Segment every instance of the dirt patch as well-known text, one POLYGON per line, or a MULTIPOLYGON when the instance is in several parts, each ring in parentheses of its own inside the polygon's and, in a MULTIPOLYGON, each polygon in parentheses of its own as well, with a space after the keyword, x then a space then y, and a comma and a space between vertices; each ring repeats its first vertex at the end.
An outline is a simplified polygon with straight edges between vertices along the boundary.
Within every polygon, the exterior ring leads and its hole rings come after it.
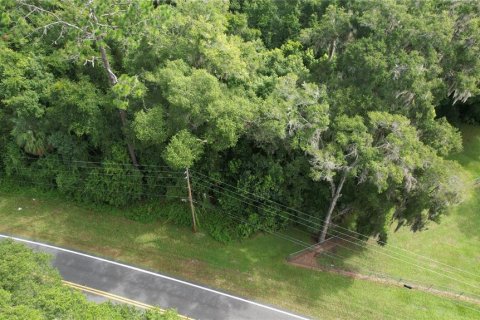
POLYGON ((472 303, 480 306, 480 299, 474 297, 468 296, 454 292, 436 289, 434 288, 400 281, 393 278, 383 277, 372 275, 367 275, 355 272, 332 267, 327 267, 320 264, 318 262, 317 256, 324 253, 333 251, 337 246, 345 246, 344 241, 337 238, 329 238, 324 243, 314 245, 287 258, 288 263, 295 266, 323 272, 327 272, 352 278, 370 281, 387 285, 391 285, 408 289, 414 289, 430 293, 439 296, 472 303))
POLYGON ((325 252, 329 252, 336 248, 339 245, 343 245, 344 241, 338 238, 330 238, 320 244, 316 244, 308 248, 290 256, 287 259, 288 262, 295 265, 311 268, 318 268, 322 267, 318 264, 317 256, 325 252))

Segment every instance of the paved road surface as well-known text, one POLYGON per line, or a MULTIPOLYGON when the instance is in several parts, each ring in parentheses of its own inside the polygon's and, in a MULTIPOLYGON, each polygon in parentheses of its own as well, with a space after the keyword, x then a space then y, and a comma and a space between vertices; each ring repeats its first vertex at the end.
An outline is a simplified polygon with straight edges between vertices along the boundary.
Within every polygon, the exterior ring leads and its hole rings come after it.
MULTIPOLYGON (((65 280, 74 283, 120 296, 150 305, 154 305, 163 308, 175 308, 182 315, 201 320, 205 319, 218 320, 230 319, 275 320, 307 319, 307 318, 285 311, 198 285, 149 271, 66 249, 18 238, 12 238, 17 241, 22 242, 37 251, 46 252, 54 256, 53 264, 58 269, 65 280)), ((8 237, 0 234, 0 239, 8 237)), ((88 297, 95 299, 92 295, 88 297)))

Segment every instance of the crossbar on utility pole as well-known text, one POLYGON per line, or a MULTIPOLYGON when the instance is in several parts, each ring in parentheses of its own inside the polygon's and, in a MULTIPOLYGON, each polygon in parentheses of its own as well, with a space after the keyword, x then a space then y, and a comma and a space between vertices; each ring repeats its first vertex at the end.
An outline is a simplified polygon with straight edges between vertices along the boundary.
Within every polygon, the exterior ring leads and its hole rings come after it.
POLYGON ((192 216, 192 228, 194 233, 196 233, 197 232, 196 219, 195 211, 193 203, 190 180, 189 170, 187 167, 185 172, 186 176, 188 191, 188 196, 190 204, 192 216))

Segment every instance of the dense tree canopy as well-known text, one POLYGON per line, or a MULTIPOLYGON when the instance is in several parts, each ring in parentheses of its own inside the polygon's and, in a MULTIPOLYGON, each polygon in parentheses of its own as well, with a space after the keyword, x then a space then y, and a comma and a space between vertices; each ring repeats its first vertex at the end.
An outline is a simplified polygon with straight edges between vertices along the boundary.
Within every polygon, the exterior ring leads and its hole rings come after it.
POLYGON ((356 231, 386 239, 386 223, 394 221, 420 231, 429 219, 437 221, 447 206, 460 201, 463 186, 455 163, 446 160, 448 155, 461 149, 461 136, 457 129, 437 113, 437 109, 448 110, 478 100, 480 72, 480 7, 478 2, 424 1, 278 1, 272 0, 230 1, 59 1, 2 0, 0 56, 0 139, 1 168, 8 176, 52 187, 80 199, 120 206, 150 199, 156 195, 175 195, 184 182, 157 168, 167 165, 170 171, 189 168, 249 193, 296 209, 294 217, 286 218, 277 209, 267 210, 225 194, 216 184, 195 184, 194 193, 212 212, 208 218, 211 234, 226 233, 246 236, 258 230, 277 229, 296 222, 324 238, 328 230, 312 222, 316 219, 335 222, 356 231), (230 215, 240 217, 249 223, 237 223, 230 215))

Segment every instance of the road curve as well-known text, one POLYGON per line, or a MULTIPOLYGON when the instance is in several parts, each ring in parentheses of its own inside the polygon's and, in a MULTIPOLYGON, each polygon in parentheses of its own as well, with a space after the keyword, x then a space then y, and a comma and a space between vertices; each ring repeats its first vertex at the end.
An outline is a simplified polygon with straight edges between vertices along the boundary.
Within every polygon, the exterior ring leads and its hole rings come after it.
POLYGON ((154 305, 163 308, 175 308, 182 315, 199 320, 249 319, 276 320, 306 320, 307 318, 270 306, 262 304, 168 276, 113 261, 55 246, 10 236, 0 235, 0 238, 9 238, 27 245, 36 251, 50 253, 53 257, 53 265, 58 269, 64 280, 150 305, 154 305))

